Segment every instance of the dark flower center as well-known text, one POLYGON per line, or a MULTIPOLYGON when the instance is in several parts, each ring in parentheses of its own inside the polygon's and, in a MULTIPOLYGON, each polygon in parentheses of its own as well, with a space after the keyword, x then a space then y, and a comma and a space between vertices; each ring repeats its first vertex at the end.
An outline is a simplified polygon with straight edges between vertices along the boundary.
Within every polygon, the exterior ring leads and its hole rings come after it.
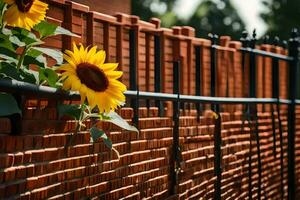
POLYGON ((34 0, 16 0, 15 2, 17 6, 19 11, 24 12, 28 12, 33 4, 34 0))
POLYGON ((84 84, 89 88, 95 91, 99 92, 104 91, 108 88, 109 82, 107 77, 103 71, 96 66, 92 64, 88 63, 82 63, 78 65, 76 71, 78 77, 81 81, 84 84))

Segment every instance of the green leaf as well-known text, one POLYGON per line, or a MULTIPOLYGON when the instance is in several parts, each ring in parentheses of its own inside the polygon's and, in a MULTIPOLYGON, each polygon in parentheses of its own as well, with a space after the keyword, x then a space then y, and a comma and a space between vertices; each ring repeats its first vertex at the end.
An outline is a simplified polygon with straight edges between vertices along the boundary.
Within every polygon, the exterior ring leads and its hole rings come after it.
POLYGON ((57 25, 50 23, 46 21, 43 21, 36 25, 35 25, 33 29, 40 33, 40 38, 45 38, 50 36, 59 35, 67 35, 76 37, 80 37, 66 29, 63 28, 57 25))
POLYGON ((6 77, 10 79, 14 79, 20 81, 22 81, 35 84, 37 83, 37 80, 35 74, 36 72, 32 70, 24 69, 22 69, 18 70, 15 65, 5 62, 0 62, 0 74, 4 77, 6 77))
POLYGON ((93 127, 88 131, 90 131, 92 142, 94 142, 100 138, 102 138, 104 143, 108 148, 112 150, 113 148, 111 140, 110 140, 103 130, 101 130, 95 127, 93 127))
POLYGON ((33 45, 42 44, 43 42, 39 39, 31 32, 25 29, 16 27, 10 30, 8 29, 5 29, 4 34, 8 35, 13 38, 10 38, 11 41, 18 46, 22 43, 19 42, 22 42, 26 44, 27 45, 33 45), (17 37, 18 41, 13 37, 17 37))
POLYGON ((39 80, 40 82, 45 81, 47 81, 48 85, 52 87, 56 87, 56 84, 59 78, 56 72, 50 68, 40 68, 39 71, 39 80))
POLYGON ((8 36, 1 34, 0 35, 0 58, 6 59, 11 61, 12 59, 15 63, 15 61, 17 57, 16 51, 13 45, 9 39, 9 36, 8 36))
POLYGON ((16 58, 16 54, 13 52, 9 51, 9 50, 2 47, 0 47, 0 58, 1 58, 7 61, 12 62, 16 64, 18 61, 16 58))
POLYGON ((34 30, 38 32, 39 32, 40 38, 45 38, 45 37, 53 35, 57 27, 57 25, 49 23, 46 21, 41 21, 41 22, 33 27, 34 30))
POLYGON ((15 99, 11 94, 1 93, 0 94, 0 116, 5 116, 15 114, 20 114, 21 116, 21 111, 15 99))
MULTIPOLYGON (((0 23, 3 23, 3 17, 5 10, 6 12, 7 4, 2 0, 0 2, 0 21, 1 19, 0 23)), ((0 25, 3 26, 3 24, 0 25)))
POLYGON ((24 68, 20 70, 20 74, 21 74, 22 81, 34 84, 37 84, 38 82, 38 77, 37 75, 38 73, 34 71, 29 69, 24 68))
POLYGON ((8 36, 4 34, 0 34, 0 46, 3 47, 4 47, 12 51, 15 51, 15 49, 12 44, 10 40, 9 36, 8 36))
POLYGON ((80 105, 75 105, 71 104, 71 105, 64 104, 60 104, 59 106, 58 104, 58 110, 59 118, 60 118, 65 115, 69 116, 77 120, 79 120, 80 119, 81 111, 80 105))
POLYGON ((23 65, 29 67, 30 64, 34 64, 42 68, 45 68, 47 66, 47 62, 46 58, 42 55, 42 52, 36 50, 31 48, 26 54, 26 56, 24 58, 23 65))
POLYGON ((17 69, 16 66, 13 65, 9 63, 5 62, 0 62, 0 74, 4 75, 4 77, 8 77, 8 78, 17 80, 22 81, 22 77, 20 73, 17 69))
POLYGON ((34 47, 31 49, 34 49, 43 53, 44 54, 45 54, 51 57, 56 60, 57 64, 59 65, 63 63, 63 55, 61 51, 56 50, 48 48, 38 47, 34 47))
POLYGON ((58 26, 55 31, 54 35, 66 35, 76 37, 81 37, 73 33, 68 30, 63 28, 64 27, 58 26))
POLYGON ((106 114, 101 113, 98 115, 100 120, 111 120, 111 117, 104 115, 106 114))
POLYGON ((109 119, 103 119, 103 121, 107 121, 112 123, 124 129, 131 131, 139 132, 138 129, 133 126, 129 125, 127 121, 125 120, 120 116, 116 113, 115 112, 111 112, 107 114, 102 114, 105 116, 111 118, 109 119))

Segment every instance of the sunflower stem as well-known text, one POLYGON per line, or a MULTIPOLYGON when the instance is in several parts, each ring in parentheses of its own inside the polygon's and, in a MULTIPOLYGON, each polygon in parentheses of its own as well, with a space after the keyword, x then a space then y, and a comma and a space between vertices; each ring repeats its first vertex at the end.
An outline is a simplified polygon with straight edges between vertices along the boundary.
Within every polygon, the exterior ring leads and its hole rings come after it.
POLYGON ((85 103, 81 104, 81 110, 80 115, 78 120, 76 120, 76 128, 74 133, 70 135, 72 136, 71 137, 69 141, 66 145, 65 147, 70 146, 72 144, 74 137, 74 135, 78 133, 81 129, 82 125, 83 120, 84 122, 83 115, 85 108, 84 104, 85 103))
POLYGON ((25 48, 24 48, 22 53, 18 61, 17 66, 17 68, 19 71, 23 63, 25 56, 27 52, 28 48, 26 45, 25 48))

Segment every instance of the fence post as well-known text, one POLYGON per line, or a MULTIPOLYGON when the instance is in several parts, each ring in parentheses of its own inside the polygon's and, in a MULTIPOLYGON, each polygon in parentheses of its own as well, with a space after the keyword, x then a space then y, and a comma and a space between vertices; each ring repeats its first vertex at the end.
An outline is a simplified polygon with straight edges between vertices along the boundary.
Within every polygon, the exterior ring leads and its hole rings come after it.
MULTIPOLYGON (((283 161, 284 157, 283 148, 283 137, 282 124, 280 110, 279 93, 280 95, 279 80, 279 59, 273 57, 272 60, 272 98, 276 98, 277 99, 276 108, 277 114, 278 126, 280 141, 280 175, 281 199, 284 199, 284 181, 283 183, 284 176, 283 161)), ((271 107, 272 117, 273 137, 273 147, 274 159, 276 159, 277 152, 276 151, 276 130, 275 121, 274 110, 274 106, 272 103, 271 107)), ((279 44, 279 38, 275 36, 274 40, 273 45, 275 45, 275 53, 278 53, 277 49, 279 44)))
MULTIPOLYGON (((129 47, 130 61, 129 65, 130 69, 129 71, 130 79, 130 87, 129 85, 130 90, 133 90, 138 91, 138 87, 137 76, 138 72, 137 71, 137 47, 138 43, 137 42, 138 38, 137 35, 138 27, 133 27, 133 29, 130 29, 129 34, 129 47)), ((130 104, 133 109, 134 113, 133 120, 134 125, 138 128, 138 113, 139 105, 138 94, 137 97, 131 100, 130 104)))
MULTIPOLYGON (((195 46, 195 94, 196 96, 200 96, 201 94, 201 61, 201 46, 195 46)), ((200 103, 196 103, 197 116, 197 120, 200 121, 200 115, 201 107, 200 103)))
MULTIPOLYGON (((213 104, 211 105, 211 109, 215 112, 216 116, 215 117, 214 138, 214 175, 216 176, 216 180, 214 184, 214 199, 217 200, 221 200, 221 183, 222 173, 221 162, 222 158, 221 151, 221 119, 219 105, 217 104, 213 104)), ((209 36, 211 40, 211 86, 211 95, 212 97, 216 96, 216 86, 217 70, 216 49, 216 45, 218 37, 217 35, 209 34, 209 36)))
MULTIPOLYGON (((250 131, 250 137, 248 163, 248 195, 250 200, 252 199, 252 138, 251 129, 250 131)), ((243 96, 248 96, 246 90, 246 84, 245 79, 249 77, 246 77, 246 53, 242 51, 242 84, 243 96)), ((250 128, 250 122, 249 118, 250 118, 249 104, 246 104, 246 106, 243 111, 242 119, 242 123, 241 132, 244 133, 244 131, 245 121, 248 120, 248 125, 250 128)), ((243 48, 245 48, 249 46, 250 39, 249 39, 247 31, 243 31, 242 36, 240 39, 243 48)))
POLYGON ((295 183, 295 147, 295 105, 297 86, 297 70, 299 62, 299 57, 298 59, 299 53, 299 42, 298 33, 297 29, 293 29, 292 32, 291 37, 289 41, 289 56, 293 57, 293 59, 289 64, 289 98, 291 102, 288 106, 288 199, 290 200, 294 200, 295 198, 295 183))
MULTIPOLYGON (((245 75, 245 69, 246 65, 245 67, 246 57, 246 53, 242 51, 241 53, 242 55, 241 61, 242 63, 242 96, 244 97, 246 96, 245 79, 246 78, 245 75)), ((242 47, 244 48, 248 47, 249 41, 248 35, 247 31, 243 31, 242 36, 240 39, 241 43, 242 43, 242 47)))
MULTIPOLYGON (((154 87, 155 92, 161 92, 162 84, 162 74, 161 65, 162 61, 161 56, 161 33, 158 35, 154 35, 154 71, 155 85, 155 89, 154 87)), ((164 113, 164 109, 163 104, 161 101, 157 100, 155 102, 155 106, 158 107, 159 111, 159 116, 162 117, 164 113)))
MULTIPOLYGON (((253 120, 254 120, 255 126, 255 131, 256 145, 258 160, 258 194, 257 198, 261 200, 261 184, 262 174, 261 159, 260 144, 259 135, 258 122, 257 109, 256 104, 251 106, 250 107, 250 115, 253 120)), ((254 53, 250 53, 249 76, 249 86, 250 84, 249 92, 249 96, 252 98, 256 98, 256 56, 254 53)), ((256 41, 256 30, 254 29, 250 43, 250 48, 255 49, 256 41)))
POLYGON ((180 154, 179 139, 179 132, 180 104, 180 61, 174 61, 173 64, 173 93, 178 95, 177 96, 177 101, 173 101, 173 141, 172 152, 171 167, 170 172, 171 170, 171 184, 170 195, 172 195, 176 194, 176 187, 178 184, 178 174, 180 166, 180 162, 179 158, 180 154))

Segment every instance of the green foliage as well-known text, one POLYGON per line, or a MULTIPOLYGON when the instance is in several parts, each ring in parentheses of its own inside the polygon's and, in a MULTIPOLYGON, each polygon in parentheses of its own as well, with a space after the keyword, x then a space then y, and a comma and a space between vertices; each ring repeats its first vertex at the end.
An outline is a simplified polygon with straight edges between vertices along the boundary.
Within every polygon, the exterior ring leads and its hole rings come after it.
POLYGON ((16 49, 14 47, 11 41, 10 42, 10 37, 6 35, 2 34, 0 34, 0 58, 10 61, 15 62, 16 64, 17 60, 16 60, 17 58, 16 49))
POLYGON ((31 71, 25 70, 18 70, 14 65, 7 62, 0 62, 0 78, 5 78, 12 79, 20 81, 22 81, 30 83, 36 84, 37 81, 34 75, 31 71))
POLYGON ((235 39, 239 39, 243 30, 245 29, 245 25, 238 14, 235 9, 229 1, 221 1, 215 2, 217 1, 203 0, 199 5, 190 19, 186 23, 186 25, 194 27, 196 31, 197 36, 203 37, 207 37, 208 33, 214 33, 220 35, 228 35, 235 39))
POLYGON ((107 121, 112 123, 126 130, 137 132, 140 132, 133 126, 129 125, 127 121, 125 120, 115 112, 111 112, 107 114, 101 114, 103 115, 109 118, 110 119, 107 119, 103 118, 103 121, 107 121))
POLYGON ((245 29, 245 26, 239 15, 235 9, 232 5, 230 1, 214 0, 216 1, 206 0, 199 1, 199 4, 190 18, 186 20, 178 17, 174 10, 177 0, 138 0, 136 1, 132 1, 132 14, 137 15, 142 19, 148 21, 152 17, 157 17, 161 19, 162 26, 166 27, 170 27, 175 25, 184 26, 190 26, 196 28, 196 36, 207 38, 208 33, 213 33, 221 35, 230 35, 234 39, 239 39, 242 31, 245 29), (160 7, 165 7, 165 12, 159 13, 151 8, 156 4, 160 7))
POLYGON ((91 140, 92 142, 96 142, 99 138, 102 138, 104 143, 108 148, 112 150, 113 148, 111 140, 110 140, 103 130, 101 130, 95 127, 92 127, 89 131, 91 135, 91 140))
MULTIPOLYGON (((56 87, 62 86, 61 79, 55 70, 58 67, 49 68, 46 57, 50 57, 56 60, 56 65, 61 65, 63 62, 63 54, 61 51, 50 48, 41 47, 40 45, 44 43, 43 40, 48 37, 58 35, 66 35, 74 37, 78 37, 78 36, 67 30, 59 26, 43 21, 33 27, 34 33, 23 28, 13 27, 6 28, 2 18, 7 6, 3 1, 0 1, 0 79, 4 79, 15 80, 40 85, 47 85, 51 87, 56 87)), ((108 115, 101 113, 92 113, 90 107, 84 103, 81 105, 73 104, 69 105, 61 104, 57 106, 59 118, 63 116, 69 116, 75 120, 77 124, 75 132, 76 133, 81 130, 82 127, 85 127, 84 122, 92 118, 96 118, 96 121, 100 120, 109 121, 120 126, 128 130, 137 131, 134 127, 130 126, 128 123, 115 113, 111 113, 108 115)), ((16 101, 12 95, 4 93, 0 93, 0 116, 8 116, 14 114, 21 114, 21 112, 16 101)), ((101 137, 106 146, 118 154, 117 150, 114 149, 111 141, 103 131, 93 126, 89 131, 91 135, 91 140, 95 141, 101 137)))
POLYGON ((130 2, 132 2, 132 14, 139 16, 142 20, 148 21, 153 17, 157 17, 161 19, 162 23, 162 25, 166 27, 170 27, 179 23, 180 21, 177 17, 175 13, 173 11, 174 5, 176 1, 174 0, 135 0, 130 2), (165 12, 161 13, 151 9, 152 4, 156 4, 160 6, 158 7, 163 7, 165 8, 165 12))
POLYGON ((39 81, 41 84, 44 80, 45 81, 49 84, 49 86, 53 87, 57 87, 57 85, 56 85, 59 78, 56 72, 50 68, 40 68, 39 71, 39 81))
POLYGON ((30 65, 36 65, 41 68, 45 68, 47 66, 47 62, 46 58, 42 55, 42 52, 32 48, 33 49, 28 50, 24 58, 23 65, 24 66, 27 68, 29 68, 30 65))
POLYGON ((299 19, 300 13, 300 1, 298 0, 264 0, 263 3, 266 8, 267 8, 265 12, 260 14, 262 18, 267 24, 268 28, 266 34, 270 35, 272 39, 274 36, 278 36, 282 39, 288 39, 290 36, 290 31, 294 28, 300 28, 300 23, 299 19))
POLYGON ((59 35, 66 35, 76 37, 80 37, 66 29, 63 28, 54 24, 50 23, 46 21, 43 21, 41 22, 35 26, 34 27, 33 29, 39 33, 41 39, 42 37, 43 39, 50 36, 59 35))
POLYGON ((11 29, 4 29, 4 34, 8 35, 10 37, 10 41, 14 44, 20 47, 22 47, 28 45, 32 46, 37 45, 43 44, 43 42, 38 38, 37 38, 35 34, 25 29, 15 27, 11 29))
POLYGON ((46 54, 46 55, 51 57, 56 60, 57 64, 59 65, 63 63, 63 56, 62 52, 54 49, 39 47, 33 47, 33 49, 41 52, 44 54, 46 54))
POLYGON ((59 104, 57 108, 58 110, 59 118, 60 118, 66 115, 71 117, 77 120, 79 120, 81 117, 81 109, 80 105, 72 104, 68 105, 70 104, 59 104))
POLYGON ((0 58, 2 59, 0 63, 0 77, 8 79, 14 79, 19 81, 23 81, 35 84, 43 83, 53 87, 57 87, 58 76, 55 71, 47 67, 47 61, 45 55, 50 57, 56 60, 59 65, 63 63, 63 56, 62 52, 54 49, 39 47, 40 44, 43 44, 43 41, 41 40, 49 36, 60 34, 75 36, 75 34, 58 26, 43 21, 39 24, 35 26, 35 30, 39 32, 40 38, 35 35, 34 33, 24 29, 16 27, 12 28, 8 28, 2 27, 0 35, 0 58), (31 70, 31 66, 37 66, 38 71, 31 70))
POLYGON ((14 114, 21 114, 21 111, 15 99, 11 94, 1 93, 0 94, 0 116, 6 116, 14 114), (8 105, 10 106, 7 106, 8 105))

